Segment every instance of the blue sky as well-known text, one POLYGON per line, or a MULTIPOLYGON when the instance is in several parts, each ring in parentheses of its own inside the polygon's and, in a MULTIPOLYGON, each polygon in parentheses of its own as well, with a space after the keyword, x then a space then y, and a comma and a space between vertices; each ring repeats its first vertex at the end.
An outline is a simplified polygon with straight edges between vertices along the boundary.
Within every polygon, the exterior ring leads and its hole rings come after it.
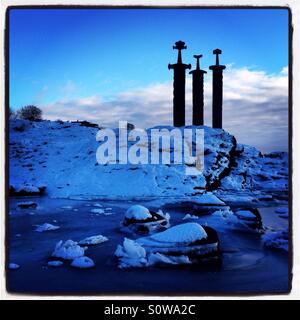
MULTIPOLYGON (((161 97, 159 90, 170 83, 173 74, 167 69, 168 62, 176 62, 176 51, 171 49, 174 42, 180 39, 186 42, 188 49, 183 52, 184 63, 194 63, 192 54, 204 54, 201 65, 206 71, 209 65, 215 62, 211 51, 217 47, 223 50, 220 62, 227 65, 232 72, 245 69, 250 72, 250 79, 254 75, 262 75, 278 83, 278 78, 287 78, 285 67, 288 65, 288 10, 248 10, 209 10, 151 9, 143 10, 139 9, 59 10, 51 9, 43 10, 31 9, 10 11, 10 104, 13 109, 29 104, 35 104, 45 108, 45 114, 52 118, 64 118, 65 111, 73 106, 85 105, 84 109, 87 113, 90 105, 93 116, 100 118, 104 123, 111 124, 108 110, 118 109, 120 104, 125 113, 124 95, 130 95, 135 102, 134 93, 141 94, 142 90, 161 97), (104 112, 97 115, 97 107, 104 112)), ((127 120, 143 122, 144 114, 135 113, 127 120)), ((279 85, 275 94, 287 95, 283 91, 288 87, 279 85)), ((286 113, 279 118, 287 119, 287 106, 285 101, 285 108, 281 104, 279 109, 286 113)), ((71 117, 85 117, 81 110, 77 116, 75 106, 71 117)), ((262 79, 257 76, 255 89, 262 79)), ((166 105, 172 103, 171 95, 166 105)), ((280 141, 283 149, 286 142, 280 141)), ((131 106, 132 100, 128 105, 128 110, 131 106)), ((249 74, 245 80, 249 82, 249 74)), ((151 122, 143 124, 155 125, 151 122)))

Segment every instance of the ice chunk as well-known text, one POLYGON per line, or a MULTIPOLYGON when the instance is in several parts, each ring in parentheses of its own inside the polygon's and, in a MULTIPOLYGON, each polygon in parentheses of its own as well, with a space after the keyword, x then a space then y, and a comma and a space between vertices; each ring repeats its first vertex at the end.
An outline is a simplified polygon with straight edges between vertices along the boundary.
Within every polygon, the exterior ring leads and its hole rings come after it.
POLYGON ((74 207, 70 206, 62 206, 61 209, 65 209, 70 210, 74 207))
POLYGON ((54 267, 58 267, 64 264, 62 263, 64 262, 57 260, 52 260, 54 261, 50 261, 46 264, 49 266, 54 267))
POLYGON ((182 219, 182 220, 193 219, 199 219, 199 217, 194 215, 186 214, 182 219))
POLYGON ((41 225, 37 225, 37 227, 35 231, 39 232, 43 232, 47 231, 56 230, 60 228, 59 226, 54 225, 47 223, 45 223, 41 225))
POLYGON ((94 235, 96 236, 91 236, 84 239, 80 241, 79 242, 80 245, 94 245, 102 243, 108 241, 108 238, 104 236, 100 235, 94 235))
POLYGON ((62 240, 57 243, 54 251, 51 256, 55 257, 60 258, 68 260, 72 260, 78 257, 84 256, 84 253, 86 249, 78 245, 77 242, 71 241, 73 240, 68 240, 63 243, 63 241, 62 240))
POLYGON ((95 209, 91 209, 90 212, 93 213, 100 214, 104 214, 105 213, 104 209, 96 208, 95 209))
POLYGON ((9 263, 8 269, 9 268, 11 270, 15 270, 20 268, 20 265, 19 265, 15 263, 9 263))
POLYGON ((207 235, 203 227, 197 223, 191 222, 189 223, 181 224, 173 227, 165 231, 149 236, 149 240, 150 239, 160 242, 186 243, 190 243, 194 242, 198 240, 206 239, 207 235))
POLYGON ((84 269, 91 268, 95 266, 94 261, 90 258, 85 256, 81 256, 81 257, 76 258, 72 261, 71 266, 74 267, 84 269))
POLYGON ((184 255, 178 256, 168 256, 163 254, 157 253, 151 253, 149 256, 148 260, 148 264, 149 266, 160 265, 169 265, 167 264, 174 265, 190 264, 192 263, 189 258, 189 257, 184 255))
POLYGON ((94 206, 99 207, 104 207, 99 203, 95 203, 94 206))
POLYGON ((115 254, 119 259, 119 267, 121 268, 136 267, 141 267, 146 266, 147 262, 146 257, 146 252, 144 248, 140 245, 134 241, 127 238, 124 238, 123 245, 124 246, 118 245, 116 252, 115 250, 115 254))
POLYGON ((139 205, 133 205, 127 210, 125 214, 125 218, 130 219, 141 220, 145 220, 151 218, 152 216, 148 209, 146 207, 139 205))

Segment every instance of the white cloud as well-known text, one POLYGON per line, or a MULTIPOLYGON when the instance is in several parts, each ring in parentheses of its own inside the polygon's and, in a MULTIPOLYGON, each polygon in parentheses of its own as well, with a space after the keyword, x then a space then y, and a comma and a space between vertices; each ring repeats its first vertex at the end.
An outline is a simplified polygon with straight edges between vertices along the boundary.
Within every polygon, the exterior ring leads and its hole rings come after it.
MULTIPOLYGON (((263 71, 251 70, 246 67, 238 69, 230 65, 224 72, 223 124, 225 129, 235 135, 240 142, 254 145, 265 151, 287 148, 288 104, 288 85, 287 66, 278 74, 268 74, 263 71)), ((117 126, 119 120, 125 120, 134 124, 138 127, 147 127, 160 124, 172 124, 172 105, 173 93, 172 82, 167 83, 158 83, 120 93, 113 101, 102 101, 101 96, 93 96, 76 99, 64 99, 45 106, 43 108, 45 118, 51 119, 74 120, 89 120, 105 126, 117 126)), ((205 83, 205 124, 211 126, 211 74, 208 72, 205 83)), ((191 77, 188 75, 186 83, 186 123, 191 124, 192 104, 192 90, 191 77)))

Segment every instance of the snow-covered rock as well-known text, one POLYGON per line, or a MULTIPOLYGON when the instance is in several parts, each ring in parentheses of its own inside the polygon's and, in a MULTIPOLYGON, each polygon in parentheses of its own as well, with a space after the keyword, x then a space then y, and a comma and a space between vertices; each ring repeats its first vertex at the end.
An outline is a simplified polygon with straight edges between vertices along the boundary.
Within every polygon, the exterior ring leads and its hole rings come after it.
POLYGON ((126 232, 131 231, 141 233, 148 233, 159 230, 164 230, 169 227, 170 214, 166 213, 165 215, 161 209, 157 212, 148 210, 146 207, 139 205, 134 205, 129 208, 126 212, 123 220, 121 224, 121 229, 126 232))
POLYGON ((41 225, 37 225, 35 231, 40 232, 50 231, 59 229, 60 227, 49 223, 45 223, 41 225))
POLYGON ((78 245, 78 243, 71 240, 68 240, 64 242, 61 240, 56 244, 54 252, 52 254, 53 257, 60 258, 67 260, 72 260, 79 257, 84 256, 84 255, 86 248, 84 248, 78 245))
POLYGON ((15 263, 9 263, 8 268, 11 270, 16 270, 20 268, 20 265, 19 265, 15 263))
MULTIPOLYGON (((263 154, 253 147, 245 145, 236 145, 240 152, 234 152, 232 160, 235 164, 227 175, 221 180, 220 188, 224 190, 234 190, 238 191, 243 190, 251 191, 256 190, 263 190, 268 192, 279 191, 288 191, 288 154, 284 152, 274 152, 270 154, 263 154)), ((272 198, 265 198, 260 199, 261 201, 268 200, 272 200, 272 198)))
POLYGON ((129 220, 133 219, 136 220, 146 220, 150 218, 152 218, 152 216, 147 208, 143 206, 139 205, 134 205, 127 209, 127 210, 125 214, 125 218, 129 220))
POLYGON ((150 236, 146 238, 139 238, 139 242, 146 244, 150 242, 151 243, 157 242, 161 243, 180 244, 185 244, 192 243, 198 240, 207 239, 207 234, 202 226, 197 223, 184 223, 186 224, 181 224, 173 227, 167 230, 150 236))
POLYGON ((53 267, 59 267, 63 265, 63 262, 58 260, 51 260, 53 261, 48 261, 47 265, 53 267))
POLYGON ((91 236, 84 239, 78 242, 79 245, 95 245, 108 241, 108 238, 102 235, 94 235, 96 236, 91 236))
POLYGON ((72 261, 71 266, 74 267, 78 268, 83 269, 91 268, 95 266, 94 261, 90 258, 85 256, 81 256, 81 257, 76 258, 72 261))
POLYGON ((196 223, 187 223, 175 226, 165 231, 151 235, 151 236, 140 238, 134 241, 125 238, 123 246, 119 245, 115 253, 115 254, 119 259, 119 265, 121 268, 136 267, 143 267, 157 265, 169 265, 198 263, 203 258, 218 257, 219 253, 219 242, 217 234, 215 230, 209 227, 200 225, 196 223))
MULTIPOLYGON (((182 198, 196 196, 204 190, 246 190, 250 192, 257 190, 274 191, 288 191, 288 158, 287 153, 273 153, 264 155, 254 148, 249 146, 238 144, 233 136, 221 129, 215 129, 205 126, 196 127, 204 130, 204 171, 197 175, 186 175, 186 168, 191 165, 188 163, 167 165, 162 163, 150 165, 118 164, 99 165, 96 161, 96 151, 99 145, 95 138, 98 131, 97 127, 83 126, 78 122, 61 123, 52 121, 31 122, 26 120, 10 120, 10 146, 9 150, 10 180, 11 186, 17 190, 18 186, 25 187, 30 191, 37 192, 40 186, 47 185, 47 193, 52 197, 68 197, 79 195, 86 197, 100 195, 107 199, 146 197, 165 197, 182 198)), ((165 126, 146 129, 150 140, 150 132, 154 129, 164 129, 171 130, 175 127, 165 126)), ((135 143, 129 141, 128 149, 135 143)), ((192 126, 186 126, 187 129, 197 129, 192 126)), ((171 147, 170 153, 175 152, 171 147)), ((114 130, 118 136, 118 129, 114 130)))
POLYGON ((36 186, 31 184, 26 184, 24 185, 10 185, 9 190, 10 197, 11 196, 33 196, 42 195, 45 193, 46 187, 45 185, 40 185, 36 186))

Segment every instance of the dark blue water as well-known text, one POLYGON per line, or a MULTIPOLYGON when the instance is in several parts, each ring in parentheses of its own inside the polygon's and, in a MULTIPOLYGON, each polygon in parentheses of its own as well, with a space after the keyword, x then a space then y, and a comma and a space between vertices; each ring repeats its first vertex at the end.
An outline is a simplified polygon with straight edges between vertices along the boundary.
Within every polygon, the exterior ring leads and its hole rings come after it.
MULTIPOLYGON (((198 266, 175 268, 119 269, 113 254, 118 244, 123 242, 124 236, 134 239, 134 236, 123 234, 119 229, 119 224, 123 217, 125 211, 133 202, 116 201, 112 202, 65 200, 51 199, 45 197, 32 199, 38 203, 38 209, 17 209, 17 203, 25 199, 10 199, 10 214, 8 218, 9 231, 8 244, 9 261, 21 265, 20 269, 8 271, 7 278, 8 290, 12 292, 33 293, 61 293, 126 294, 130 293, 143 294, 164 294, 177 295, 188 294, 199 295, 207 293, 253 293, 288 292, 288 253, 275 251, 264 248, 260 235, 233 230, 219 219, 210 215, 200 217, 196 222, 207 224, 215 228, 218 232, 223 253, 221 266, 202 267, 198 266), (71 239, 75 241, 97 234, 101 234, 109 238, 108 242, 89 248, 86 254, 94 260, 96 266, 92 269, 82 270, 74 269, 67 263, 58 268, 47 267, 47 262, 56 244, 60 240, 71 239), (109 207, 116 214, 108 216, 98 215, 90 213, 94 203, 101 203, 104 208, 109 207), (41 233, 35 232, 35 225, 47 222, 61 226, 59 230, 41 233), (71 209, 62 209, 63 206, 71 206, 71 209)), ((259 208, 264 223, 267 227, 275 229, 284 228, 287 224, 287 220, 281 219, 274 213, 275 207, 259 208)), ((167 209, 171 216, 171 225, 189 221, 181 219, 188 213, 193 214, 192 209, 167 209)), ((148 202, 143 204, 150 208, 158 209, 155 203, 148 202)))

